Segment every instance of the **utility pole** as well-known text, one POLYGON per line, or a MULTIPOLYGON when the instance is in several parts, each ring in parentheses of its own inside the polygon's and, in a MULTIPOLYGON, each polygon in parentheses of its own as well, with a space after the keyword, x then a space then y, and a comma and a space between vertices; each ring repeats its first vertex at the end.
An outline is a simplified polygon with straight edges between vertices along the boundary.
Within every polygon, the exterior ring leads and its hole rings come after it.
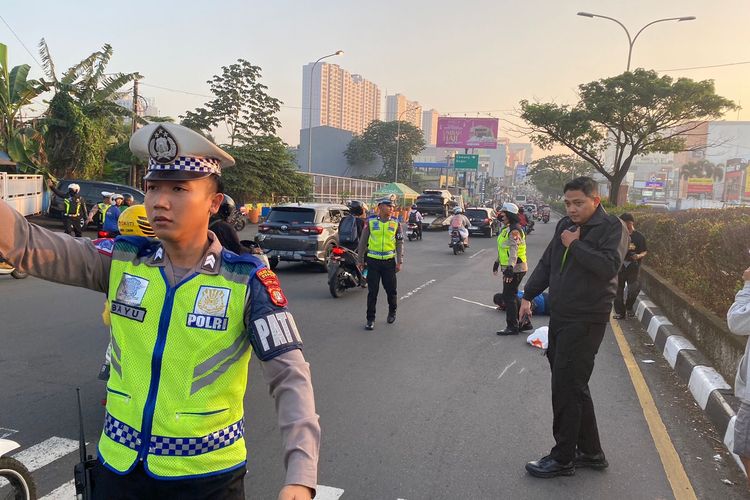
MULTIPOLYGON (((133 85, 132 110, 131 137, 135 133, 137 129, 138 103, 138 86, 139 80, 136 78, 133 85)), ((132 187, 136 187, 137 181, 137 165, 131 165, 130 184, 132 187)))

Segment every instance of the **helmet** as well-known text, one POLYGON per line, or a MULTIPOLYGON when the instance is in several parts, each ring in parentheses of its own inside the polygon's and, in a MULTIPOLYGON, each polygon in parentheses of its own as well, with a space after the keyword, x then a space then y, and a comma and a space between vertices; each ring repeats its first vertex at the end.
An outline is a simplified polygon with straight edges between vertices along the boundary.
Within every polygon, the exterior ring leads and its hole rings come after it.
POLYGON ((236 209, 236 205, 233 199, 228 195, 224 193, 224 197, 217 214, 221 219, 226 221, 232 214, 236 209))
POLYGON ((77 193, 80 191, 80 186, 76 183, 72 183, 68 185, 68 189, 77 193))
POLYGON ((355 215, 360 215, 367 212, 368 208, 367 204, 358 200, 351 200, 347 205, 350 209, 351 212, 355 215))
POLYGON ((412 209, 417 210, 418 208, 416 204, 415 204, 411 206, 412 209))
POLYGON ((123 195, 119 194, 112 194, 111 196, 111 200, 114 201, 118 200, 119 199, 124 200, 124 199, 123 195))
POLYGON ((131 202, 134 198, 132 194, 128 193, 124 193, 122 196, 125 202, 126 201, 131 200, 131 202))
POLYGON ((455 214, 459 214, 462 213, 462 209, 460 207, 456 207, 453 209, 453 213, 455 214))
POLYGON ((518 214, 519 212, 519 208, 516 204, 508 202, 507 202, 502 205, 501 210, 502 211, 508 212, 514 214, 518 214))
POLYGON ((132 236, 155 237, 155 233, 152 228, 147 218, 146 210, 144 205, 134 205, 124 210, 120 215, 118 222, 119 232, 125 236, 132 236))

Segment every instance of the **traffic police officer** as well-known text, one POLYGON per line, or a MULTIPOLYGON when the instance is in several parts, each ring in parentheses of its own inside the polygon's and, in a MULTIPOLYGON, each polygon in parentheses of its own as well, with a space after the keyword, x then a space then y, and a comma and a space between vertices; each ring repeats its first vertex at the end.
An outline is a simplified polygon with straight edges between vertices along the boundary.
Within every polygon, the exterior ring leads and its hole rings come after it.
POLYGON ((232 157, 195 132, 176 124, 162 123, 147 125, 132 136, 130 146, 135 155, 148 159, 146 206, 149 220, 158 240, 139 237, 118 237, 109 248, 97 248, 88 240, 77 240, 33 226, 5 203, 0 201, 0 254, 20 269, 41 278, 105 292, 110 303, 113 351, 104 428, 98 444, 99 464, 92 472, 94 498, 110 499, 131 498, 229 499, 244 498, 243 478, 246 472, 246 426, 243 405, 251 351, 255 352, 275 400, 284 448, 286 479, 278 499, 311 499, 316 487, 320 430, 315 409, 309 366, 301 353, 302 341, 277 277, 254 257, 226 252, 208 229, 209 218, 222 204, 220 169, 234 164, 232 157))
POLYGON ((99 218, 97 220, 97 230, 101 231, 103 227, 107 211, 112 207, 112 197, 114 193, 112 193, 105 191, 101 192, 102 197, 102 201, 96 204, 90 212, 86 222, 87 224, 91 222, 96 215, 99 214, 99 218))
POLYGON ((368 291, 366 321, 366 330, 373 330, 376 311, 377 298, 381 279, 387 295, 389 310, 387 320, 389 324, 395 322, 397 306, 397 282, 396 273, 400 271, 403 261, 403 233, 399 222, 391 216, 393 209, 393 200, 386 198, 379 201, 377 208, 377 216, 370 217, 361 236, 358 250, 359 258, 359 267, 362 271, 366 264, 367 270, 368 291))
POLYGON ((498 335, 516 335, 520 332, 518 317, 519 300, 517 294, 519 286, 527 271, 526 243, 525 234, 518 218, 519 207, 512 203, 506 203, 502 206, 500 214, 504 225, 499 234, 497 240, 498 257, 493 266, 493 274, 498 275, 498 269, 502 266, 503 282, 503 291, 502 295, 506 308, 506 328, 497 332, 498 335))
POLYGON ((76 183, 69 184, 67 193, 57 189, 52 181, 48 179, 48 185, 53 192, 59 197, 63 199, 64 205, 64 212, 63 216, 64 228, 65 233, 69 235, 72 233, 77 237, 82 237, 82 219, 86 220, 87 210, 85 200, 80 194, 80 186, 76 183))

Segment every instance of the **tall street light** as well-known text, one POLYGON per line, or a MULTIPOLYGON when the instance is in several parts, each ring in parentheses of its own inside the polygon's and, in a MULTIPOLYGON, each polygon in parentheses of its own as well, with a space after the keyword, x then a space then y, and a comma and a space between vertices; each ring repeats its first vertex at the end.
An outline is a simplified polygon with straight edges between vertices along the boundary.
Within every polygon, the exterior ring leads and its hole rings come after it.
POLYGON ((407 112, 416 110, 421 108, 421 106, 417 106, 403 110, 398 116, 397 123, 397 140, 396 157, 395 174, 395 178, 394 182, 398 182, 398 161, 399 157, 400 135, 400 129, 401 117, 407 112))
POLYGON ((316 60, 311 68, 309 90, 309 109, 308 132, 308 160, 307 165, 308 169, 308 173, 311 173, 312 153, 312 118, 313 106, 312 101, 313 79, 315 66, 324 59, 340 55, 344 53, 343 50, 337 50, 335 53, 324 56, 316 60))
POLYGON ((633 47, 639 35, 647 28, 652 25, 660 22, 673 21, 681 22, 684 21, 691 21, 697 18, 694 16, 688 16, 659 19, 651 22, 642 27, 636 34, 635 37, 631 37, 630 33, 623 23, 614 18, 587 12, 578 12, 577 15, 590 18, 600 18, 610 20, 621 26, 625 32, 628 38, 629 48, 627 66, 626 71, 630 71, 631 60, 633 47))

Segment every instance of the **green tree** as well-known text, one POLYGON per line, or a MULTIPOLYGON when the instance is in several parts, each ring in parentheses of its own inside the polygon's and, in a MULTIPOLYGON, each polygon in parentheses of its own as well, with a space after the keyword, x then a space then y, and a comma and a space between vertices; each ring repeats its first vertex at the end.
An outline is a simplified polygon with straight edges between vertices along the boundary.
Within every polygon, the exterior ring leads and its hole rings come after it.
POLYGON ((384 122, 377 120, 370 123, 364 133, 360 136, 355 136, 350 142, 345 152, 348 164, 354 167, 362 166, 373 161, 378 157, 383 161, 383 166, 378 179, 390 182, 395 179, 396 159, 398 155, 398 179, 408 179, 411 175, 414 156, 423 150, 425 146, 424 136, 421 130, 410 123, 402 121, 400 123, 396 121, 384 122))
POLYGON ((251 143, 254 137, 261 136, 274 135, 281 124, 276 115, 279 111, 282 102, 267 93, 267 87, 260 82, 261 68, 240 58, 237 63, 222 67, 222 74, 213 76, 208 82, 214 98, 201 107, 182 115, 182 124, 192 129, 205 133, 222 123, 226 125, 229 136, 230 146, 251 143))
POLYGON ((99 177, 103 174, 106 151, 125 137, 122 126, 123 118, 131 116, 131 111, 114 102, 122 96, 121 87, 141 77, 136 73, 106 73, 106 68, 113 54, 112 47, 107 44, 70 68, 58 78, 52 57, 46 42, 42 39, 39 46, 46 77, 51 81, 43 82, 56 92, 50 101, 46 116, 45 146, 49 159, 49 166, 55 176, 64 176, 90 178, 99 177))
POLYGON ((532 162, 528 173, 528 177, 531 182, 544 196, 552 198, 557 198, 562 192, 565 183, 574 178, 585 175, 590 176, 594 171, 594 167, 589 163, 573 155, 559 155, 548 156, 532 162))
POLYGON ((687 78, 672 79, 668 76, 660 76, 654 71, 639 69, 579 86, 579 102, 573 106, 521 101, 521 118, 529 124, 528 132, 533 143, 545 150, 557 144, 565 145, 610 181, 610 201, 616 205, 620 185, 636 156, 654 152, 675 152, 689 150, 683 136, 699 127, 707 120, 719 118, 726 112, 737 108, 732 101, 716 94, 713 81, 707 80, 698 82, 687 78), (604 154, 610 148, 614 153, 612 160, 606 164, 604 154))
POLYGON ((7 49, 6 45, 0 43, 0 150, 7 151, 12 159, 18 163, 24 170, 28 168, 34 169, 40 167, 36 162, 40 160, 35 154, 39 149, 39 144, 36 140, 40 139, 35 129, 31 126, 20 123, 18 117, 22 108, 30 104, 32 100, 46 90, 45 85, 37 80, 28 80, 30 66, 26 64, 20 65, 9 69, 7 49))

